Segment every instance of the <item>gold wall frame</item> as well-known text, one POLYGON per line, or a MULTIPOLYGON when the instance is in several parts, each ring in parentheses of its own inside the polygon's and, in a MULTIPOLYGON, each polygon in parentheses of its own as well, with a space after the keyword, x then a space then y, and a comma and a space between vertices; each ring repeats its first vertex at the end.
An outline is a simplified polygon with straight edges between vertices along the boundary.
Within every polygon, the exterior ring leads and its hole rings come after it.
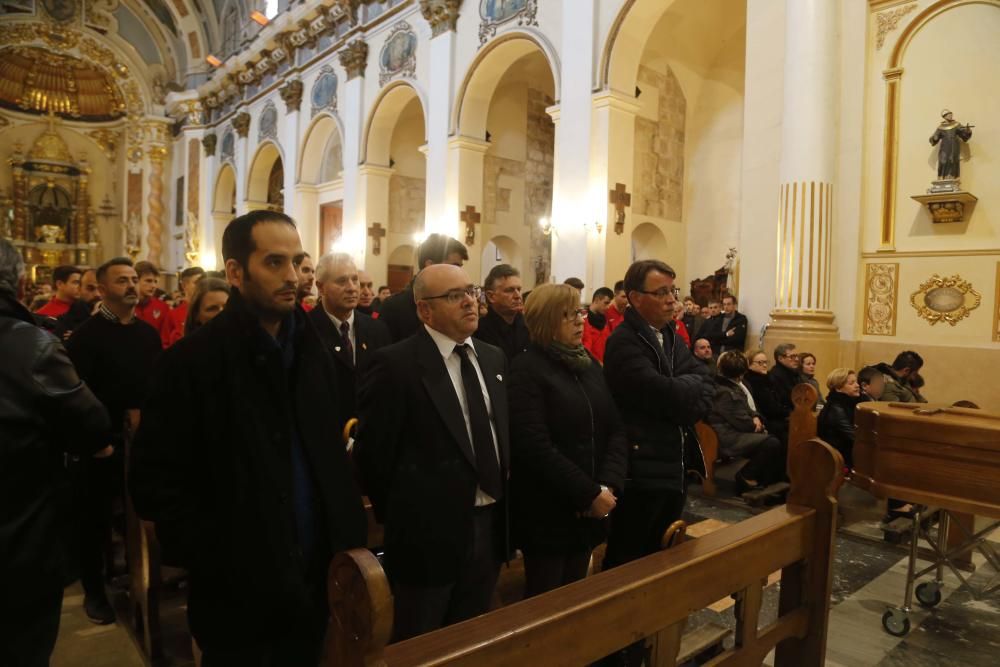
POLYGON ((868 263, 866 267, 866 288, 864 329, 865 335, 886 336, 896 336, 896 318, 898 305, 899 263, 868 263))
POLYGON ((906 26, 894 46, 883 74, 886 85, 885 122, 884 136, 881 211, 880 251, 893 251, 895 247, 895 226, 896 190, 898 166, 899 101, 904 69, 902 65, 904 54, 911 41, 920 30, 930 22, 945 12, 967 5, 983 4, 1000 9, 1000 0, 939 0, 916 15, 906 26))
POLYGON ((997 262, 996 269, 995 294, 992 339, 995 342, 1000 342, 1000 262, 997 262))
POLYGON ((917 311, 918 316, 926 320, 932 325, 944 321, 953 326, 966 317, 981 304, 981 294, 957 274, 946 278, 934 273, 928 280, 924 281, 911 296, 911 304, 917 311))

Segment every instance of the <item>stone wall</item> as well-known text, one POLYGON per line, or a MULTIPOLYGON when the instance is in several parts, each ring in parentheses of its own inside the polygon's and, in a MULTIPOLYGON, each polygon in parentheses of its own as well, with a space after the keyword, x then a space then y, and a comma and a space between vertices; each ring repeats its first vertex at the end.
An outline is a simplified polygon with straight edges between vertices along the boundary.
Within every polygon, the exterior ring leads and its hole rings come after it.
POLYGON ((657 95, 657 120, 639 116, 635 122, 635 182, 632 203, 633 210, 636 214, 678 221, 682 218, 686 100, 678 81, 669 66, 664 74, 645 66, 639 66, 638 83, 643 95, 657 95))
POLYGON ((551 273, 551 238, 543 235, 537 222, 539 218, 551 216, 553 185, 553 162, 555 125, 545 109, 555 103, 553 98, 541 91, 529 87, 527 98, 527 152, 525 164, 525 224, 529 226, 531 237, 530 257, 533 264, 539 256, 544 264, 536 273, 536 282, 543 282, 546 276, 551 273))
POLYGON ((423 230, 425 205, 426 189, 425 179, 408 177, 395 174, 390 177, 389 186, 389 231, 396 233, 413 234, 423 230))
POLYGON ((510 212, 510 202, 511 196, 510 189, 501 187, 499 183, 501 176, 511 177, 523 182, 525 175, 525 164, 520 161, 499 157, 488 153, 484 158, 484 174, 483 195, 484 209, 483 221, 492 224, 497 224, 497 212, 510 212))

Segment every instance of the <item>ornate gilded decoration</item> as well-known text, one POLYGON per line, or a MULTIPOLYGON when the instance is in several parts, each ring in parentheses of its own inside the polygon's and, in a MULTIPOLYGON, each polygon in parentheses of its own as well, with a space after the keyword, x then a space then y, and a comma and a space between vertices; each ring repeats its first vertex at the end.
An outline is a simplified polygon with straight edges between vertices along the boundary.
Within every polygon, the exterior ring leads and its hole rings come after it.
POLYGON ((979 199, 970 193, 962 191, 951 193, 916 195, 910 197, 926 206, 934 223, 942 223, 963 222, 965 215, 965 205, 975 203, 979 199))
POLYGON ((432 32, 432 38, 449 31, 455 31, 459 14, 461 0, 420 0, 421 13, 431 26, 432 32))
POLYGON ((105 31, 117 31, 117 19, 114 18, 114 13, 118 8, 119 4, 119 0, 85 0, 85 17, 86 25, 105 31))
POLYGON ((286 111, 290 113, 299 111, 304 91, 304 85, 300 79, 294 79, 287 82, 287 84, 279 89, 279 95, 286 105, 286 111))
POLYGON ((345 19, 352 26, 357 25, 358 21, 357 14, 361 0, 333 0, 333 4, 330 8, 331 17, 335 20, 345 19))
POLYGON ((980 305, 982 297, 969 282, 956 275, 946 278, 934 274, 911 295, 911 304, 917 311, 918 316, 925 319, 933 325, 940 321, 944 321, 954 326, 980 305))
POLYGON ((28 154, 28 158, 33 161, 55 162, 69 164, 74 163, 66 143, 55 129, 51 115, 48 129, 37 139, 28 154))
POLYGON ((516 20, 517 26, 538 26, 537 15, 537 0, 480 0, 480 12, 481 22, 479 32, 480 46, 484 45, 491 37, 495 36, 499 27, 504 24, 516 20))
POLYGON ((992 338, 994 342, 1000 342, 1000 262, 998 262, 996 268, 996 278, 995 297, 994 308, 993 331, 992 338))
POLYGON ((51 111, 64 117, 85 120, 112 120, 126 113, 126 104, 122 94, 110 75, 74 57, 58 55, 35 47, 20 46, 0 51, 0 106, 32 113, 47 113, 51 111))
POLYGON ((277 132, 278 112, 273 102, 268 101, 264 107, 260 115, 258 134, 258 142, 268 138, 273 139, 277 139, 277 132))
POLYGON ((359 76, 363 76, 366 66, 368 51, 368 46, 366 42, 359 38, 347 44, 345 48, 339 53, 339 58, 341 65, 346 69, 348 81, 359 76))
POLYGON ((899 263, 889 263, 887 264, 868 264, 866 271, 865 335, 895 336, 898 287, 898 279, 899 263))
POLYGON ((233 119, 232 124, 239 137, 246 138, 248 135, 251 119, 250 114, 244 111, 236 115, 233 119))
POLYGON ((217 135, 213 133, 208 133, 202 139, 202 145, 205 151, 206 156, 210 157, 215 155, 218 139, 217 135))
POLYGON ((877 25, 876 48, 881 49, 884 44, 887 35, 896 29, 901 18, 918 8, 918 3, 908 5, 883 12, 876 15, 877 25))
POLYGON ((187 215, 187 222, 185 232, 185 257, 189 265, 194 265, 198 262, 200 254, 200 233, 197 215, 189 211, 187 215))
POLYGON ((380 69, 379 84, 383 85, 395 76, 414 77, 416 67, 416 53, 417 37, 408 23, 403 20, 394 25, 381 50, 379 58, 380 69))
POLYGON ((98 129, 86 132, 87 136, 94 140, 105 154, 111 161, 115 161, 119 138, 117 131, 106 129, 98 129))
POLYGON ((78 0, 40 0, 40 3, 48 15, 55 21, 61 23, 72 21, 78 17, 80 7, 78 0))
POLYGON ((162 199, 163 191, 163 162, 167 155, 167 147, 156 145, 149 149, 150 168, 148 177, 149 191, 147 199, 148 210, 147 221, 147 259, 155 265, 160 267, 160 258, 162 247, 163 218, 164 208, 162 199))

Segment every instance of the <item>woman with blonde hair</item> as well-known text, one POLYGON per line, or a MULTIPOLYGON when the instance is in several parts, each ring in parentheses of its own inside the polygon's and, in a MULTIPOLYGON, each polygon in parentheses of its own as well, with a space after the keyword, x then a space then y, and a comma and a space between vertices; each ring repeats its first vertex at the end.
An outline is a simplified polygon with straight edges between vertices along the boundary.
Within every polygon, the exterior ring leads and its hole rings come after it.
POLYGON ((826 383, 829 390, 827 401, 817 419, 817 435, 840 452, 848 469, 854 468, 852 454, 855 431, 854 418, 856 406, 860 401, 860 386, 854 371, 846 368, 837 368, 829 373, 826 383))
POLYGON ((230 286, 225 280, 207 276, 198 280, 197 284, 188 309, 188 314, 185 320, 183 332, 184 336, 188 336, 222 312, 229 298, 230 286))
POLYGON ((568 284, 548 284, 537 287, 527 300, 524 315, 531 341, 528 350, 513 359, 510 377, 512 531, 515 545, 524 552, 526 598, 585 577, 592 549, 607 538, 609 516, 623 490, 627 464, 626 431, 599 364, 581 344, 585 311, 580 308, 580 293, 568 284))

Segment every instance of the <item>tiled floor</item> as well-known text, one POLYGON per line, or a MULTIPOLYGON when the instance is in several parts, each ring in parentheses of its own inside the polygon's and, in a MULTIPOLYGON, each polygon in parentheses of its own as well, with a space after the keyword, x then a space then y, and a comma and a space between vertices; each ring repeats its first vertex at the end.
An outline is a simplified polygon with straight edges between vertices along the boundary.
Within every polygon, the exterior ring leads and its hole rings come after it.
MULTIPOLYGON (((906 573, 906 550, 881 542, 877 528, 882 509, 864 493, 846 486, 840 493, 845 525, 838 535, 835 553, 827 659, 828 667, 921 667, 940 666, 991 667, 1000 664, 1000 594, 976 601, 968 590, 959 588, 957 579, 950 573, 945 573, 941 604, 928 611, 915 604, 910 614, 911 632, 904 638, 893 637, 883 630, 880 619, 887 608, 901 604, 906 573)), ((59 638, 51 667, 137 667, 145 664, 129 634, 121 624, 100 627, 90 624, 83 612, 79 585, 66 590, 59 638)), ((720 499, 704 499, 693 489, 685 515, 690 524, 710 518, 725 523, 739 522, 751 513, 746 507, 720 499)), ((731 605, 720 604, 691 616, 689 630, 709 622, 734 627, 731 605)), ((780 581, 766 587, 761 618, 762 625, 775 617, 780 581)), ((168 641, 169 667, 191 666, 190 652, 180 641, 168 641)), ((977 572, 972 577, 973 584, 981 584, 996 574, 976 555, 977 572)), ((169 625, 181 627, 182 607, 176 601, 168 611, 169 625)), ((1000 542, 1000 530, 992 539, 1000 542)))

